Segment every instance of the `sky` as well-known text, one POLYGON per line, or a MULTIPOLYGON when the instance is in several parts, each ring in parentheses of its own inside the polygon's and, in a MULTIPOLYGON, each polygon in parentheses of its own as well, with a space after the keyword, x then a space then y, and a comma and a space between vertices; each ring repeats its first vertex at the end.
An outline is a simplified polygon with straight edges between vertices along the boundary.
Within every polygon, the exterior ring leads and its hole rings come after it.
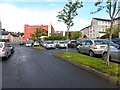
MULTIPOLYGON (((8 30, 6 31, 19 32, 24 32, 24 24, 33 25, 47 25, 52 24, 53 28, 54 26, 55 31, 65 31, 67 30, 66 25, 62 22, 58 22, 58 18, 55 16, 57 16, 59 11, 63 9, 64 5, 69 1, 67 0, 0 0, 0 19, 2 23, 2 28, 8 30)), ((73 25, 70 29, 70 31, 78 31, 85 27, 89 26, 91 22, 92 18, 103 18, 108 19, 109 17, 107 13, 105 11, 99 12, 95 14, 89 14, 93 11, 96 11, 97 7, 94 6, 95 0, 89 0, 89 3, 87 0, 83 0, 83 7, 78 9, 77 12, 78 12, 78 16, 75 17, 73 21, 74 21, 74 27, 73 25)), ((76 0, 72 0, 73 2, 76 0)))

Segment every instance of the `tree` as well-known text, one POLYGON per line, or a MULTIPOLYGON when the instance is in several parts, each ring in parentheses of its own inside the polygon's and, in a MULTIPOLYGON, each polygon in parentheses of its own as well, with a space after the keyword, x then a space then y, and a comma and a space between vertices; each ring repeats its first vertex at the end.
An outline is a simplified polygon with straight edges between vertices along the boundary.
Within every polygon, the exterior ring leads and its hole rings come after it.
POLYGON ((31 34, 31 39, 34 41, 38 40, 37 39, 35 35, 36 34, 31 34))
POLYGON ((33 34, 31 34, 31 39, 34 41, 39 40, 42 35, 46 35, 44 34, 44 30, 40 28, 36 28, 36 32, 33 34))
POLYGON ((37 28, 35 34, 35 35, 37 39, 37 40, 44 34, 44 30, 40 28, 37 28))
MULTIPOLYGON (((70 0, 68 0, 68 3, 66 4, 65 5, 63 9, 63 11, 62 9, 59 13, 58 11, 58 15, 57 18, 58 16, 58 21, 63 22, 66 24, 67 28, 67 41, 69 38, 69 31, 70 27, 74 25, 73 21, 74 17, 78 15, 77 10, 79 8, 83 7, 82 2, 79 2, 79 0, 75 1, 74 3, 70 0)), ((68 46, 66 50, 67 52, 68 50, 68 46)))
POLYGON ((22 36, 25 34, 22 32, 21 35, 22 36))
POLYGON ((113 23, 116 17, 120 11, 120 6, 118 7, 117 8, 119 0, 106 0, 105 4, 103 0, 100 1, 100 0, 99 1, 95 3, 95 7, 96 5, 98 7, 97 11, 90 13, 93 14, 103 10, 104 9, 105 9, 107 13, 108 13, 110 17, 111 23, 109 31, 110 32, 109 39, 110 41, 108 47, 108 52, 107 57, 106 64, 109 65, 110 51, 111 41, 112 35, 113 29, 112 31, 113 27, 113 23))
MULTIPOLYGON (((113 27, 112 31, 113 30, 112 34, 112 38, 118 38, 119 36, 118 35, 119 31, 119 27, 117 25, 116 27, 113 27)), ((108 37, 110 34, 110 28, 106 29, 106 36, 108 37)))
POLYGON ((72 40, 73 39, 77 39, 82 36, 82 33, 79 31, 75 32, 71 35, 72 40))

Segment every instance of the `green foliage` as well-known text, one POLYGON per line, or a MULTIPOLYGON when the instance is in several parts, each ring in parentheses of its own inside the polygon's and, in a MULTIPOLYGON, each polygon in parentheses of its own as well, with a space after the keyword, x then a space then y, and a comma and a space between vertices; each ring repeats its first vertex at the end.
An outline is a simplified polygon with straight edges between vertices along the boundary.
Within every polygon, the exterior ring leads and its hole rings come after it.
POLYGON ((78 15, 77 10, 79 8, 83 7, 82 2, 78 2, 80 1, 78 0, 73 3, 72 1, 68 0, 68 1, 67 5, 66 3, 63 9, 64 10, 60 10, 62 11, 58 12, 57 18, 58 16, 58 21, 63 22, 67 25, 67 38, 68 40, 68 35, 70 34, 68 34, 70 27, 74 25, 73 21, 74 17, 78 15))
POLYGON ((77 9, 83 7, 82 2, 79 2, 78 0, 74 3, 70 1, 69 1, 67 5, 66 3, 62 11, 58 12, 59 13, 57 17, 60 19, 57 21, 63 22, 69 27, 73 26, 73 24, 74 24, 72 20, 73 20, 76 15, 78 15, 78 13, 76 11, 77 9))
POLYGON ((120 12, 120 8, 117 7, 118 5, 119 0, 106 0, 106 2, 104 2, 104 0, 100 1, 99 1, 94 4, 94 5, 98 7, 99 8, 95 11, 90 13, 93 14, 103 10, 104 8, 108 14, 109 13, 110 18, 115 18, 118 14, 120 12))
POLYGON ((66 38, 61 35, 53 34, 55 35, 50 36, 45 38, 45 40, 65 40, 66 38))
POLYGON ((37 40, 44 34, 44 30, 40 28, 37 28, 35 34, 35 35, 37 39, 37 40))
POLYGON ((79 31, 76 32, 71 35, 72 40, 73 39, 77 39, 82 36, 82 33, 79 31))
MULTIPOLYGON (((115 27, 113 27, 112 30, 113 30, 112 34, 112 38, 118 38, 119 36, 118 35, 119 31, 119 27, 117 26, 115 27)), ((110 28, 106 29, 106 36, 109 37, 110 33, 110 28)))
POLYGON ((31 39, 34 41, 35 41, 39 40, 42 35, 46 35, 44 34, 44 30, 40 28, 37 28, 35 33, 31 35, 31 39))
POLYGON ((25 34, 22 32, 21 35, 22 36, 25 34))
POLYGON ((32 34, 31 37, 32 40, 35 41, 38 39, 36 37, 35 34, 32 34))

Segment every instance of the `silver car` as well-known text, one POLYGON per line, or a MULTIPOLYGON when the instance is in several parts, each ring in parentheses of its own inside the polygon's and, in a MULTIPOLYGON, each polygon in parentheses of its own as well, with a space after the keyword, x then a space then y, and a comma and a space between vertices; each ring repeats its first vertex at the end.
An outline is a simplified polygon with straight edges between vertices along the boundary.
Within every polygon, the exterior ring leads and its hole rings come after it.
POLYGON ((7 60, 8 58, 11 54, 11 51, 10 46, 9 48, 7 42, 0 42, 0 57, 5 57, 7 60))
MULTIPOLYGON (((110 60, 120 62, 120 48, 111 47, 110 50, 110 60)), ((107 56, 108 52, 107 53, 107 49, 108 48, 104 49, 103 53, 102 51, 102 56, 103 60, 107 60, 107 56)))
POLYGON ((45 43, 44 44, 46 49, 55 49, 56 47, 53 41, 45 41, 45 43))
POLYGON ((102 41, 104 40, 98 39, 94 39, 92 40, 81 40, 81 44, 80 42, 76 49, 77 52, 89 54, 89 56, 93 56, 97 54, 97 55, 101 55, 103 50, 108 46, 102 41))
POLYGON ((60 41, 56 44, 57 49, 58 48, 67 48, 68 44, 67 45, 67 41, 62 40, 60 41))

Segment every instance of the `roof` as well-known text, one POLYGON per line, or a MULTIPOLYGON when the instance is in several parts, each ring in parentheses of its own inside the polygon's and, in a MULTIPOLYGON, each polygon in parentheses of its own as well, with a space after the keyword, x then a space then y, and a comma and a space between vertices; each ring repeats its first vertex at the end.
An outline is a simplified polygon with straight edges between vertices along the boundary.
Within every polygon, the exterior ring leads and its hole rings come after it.
POLYGON ((14 37, 18 37, 20 36, 16 33, 12 32, 9 33, 14 37))
POLYGON ((4 30, 6 29, 2 29, 1 34, 4 35, 8 35, 10 33, 7 31, 4 30))
MULTIPOLYGON (((92 18, 94 19, 102 21, 112 21, 110 19, 106 19, 96 18, 92 18)), ((120 17, 116 17, 118 18, 115 18, 115 20, 120 19, 120 17)))
POLYGON ((102 21, 110 21, 112 20, 106 19, 96 18, 92 18, 94 19, 102 21))
POLYGON ((89 26, 86 27, 80 30, 81 31, 85 29, 91 27, 89 26))
POLYGON ((20 35, 21 34, 17 33, 5 31, 5 29, 2 29, 1 34, 4 35, 8 35, 9 33, 14 37, 19 37, 20 35))

